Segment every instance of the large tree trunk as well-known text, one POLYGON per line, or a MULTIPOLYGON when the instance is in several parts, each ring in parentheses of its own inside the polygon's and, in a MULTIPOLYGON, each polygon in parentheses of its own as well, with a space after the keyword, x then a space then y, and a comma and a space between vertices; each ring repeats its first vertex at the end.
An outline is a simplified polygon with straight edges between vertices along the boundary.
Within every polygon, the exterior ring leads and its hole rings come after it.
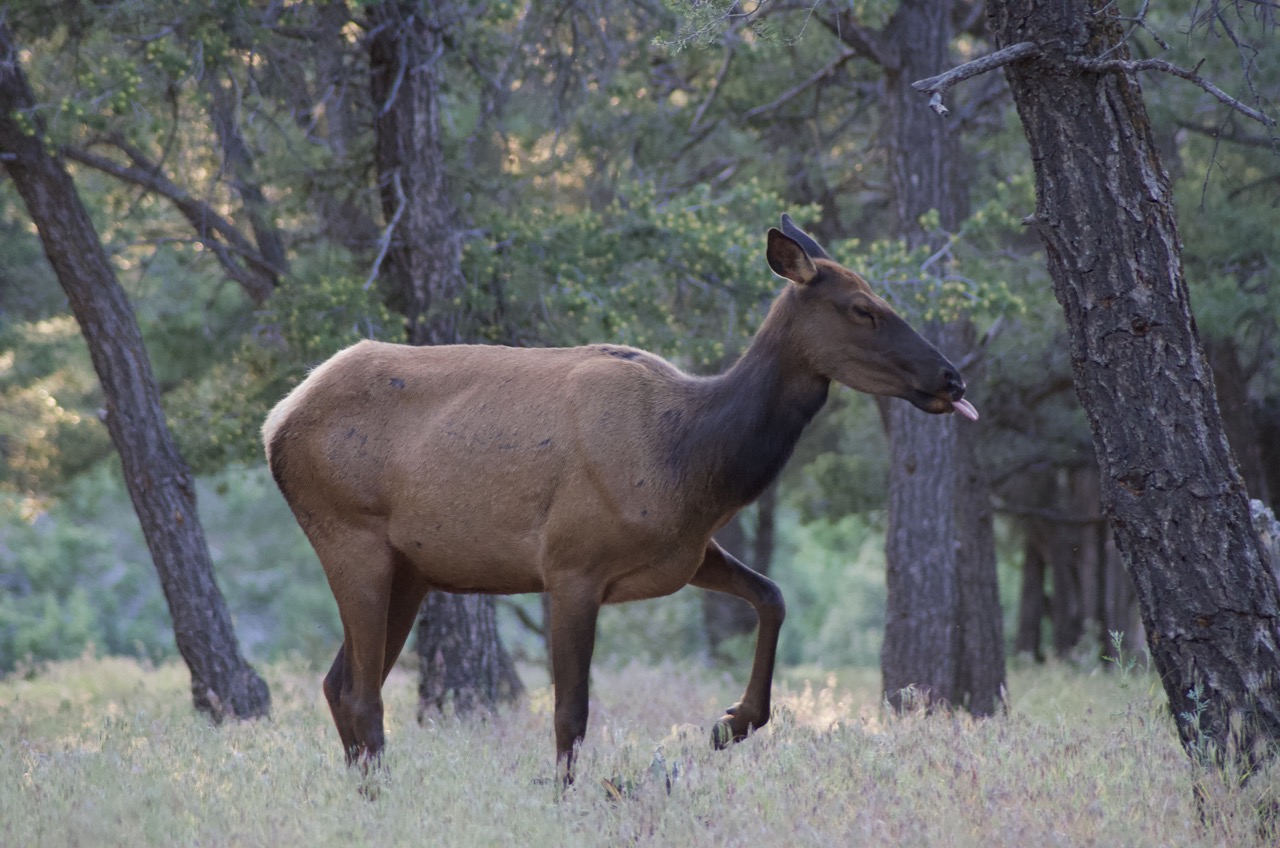
MULTIPOLYGON (((461 269, 461 241, 446 179, 446 165, 439 117, 444 17, 453 10, 435 5, 388 0, 369 10, 371 92, 376 119, 375 153, 383 210, 391 236, 382 271, 406 318, 408 341, 413 344, 449 344, 467 340, 460 309, 455 302, 466 286, 461 269)), ((433 591, 426 598, 419 623, 417 648, 420 662, 420 717, 450 701, 456 710, 493 707, 499 700, 514 698, 522 690, 511 659, 503 647, 496 628, 493 597, 460 598, 433 591)))
POLYGON ((105 422, 122 464, 124 477, 169 606, 179 652, 190 669, 195 707, 218 721, 227 716, 245 718, 267 715, 270 704, 268 687, 241 655, 227 608, 215 581, 210 556, 196 509, 193 479, 167 428, 160 405, 159 393, 132 307, 114 275, 93 224, 61 160, 50 156, 9 28, 0 23, 0 148, 7 171, 38 229, 46 253, 80 325, 106 398, 105 422))
POLYGON ((1037 209, 1031 221, 1045 245, 1056 296, 1065 311, 1078 394, 1090 421, 1102 476, 1102 499, 1119 548, 1135 584, 1152 658, 1163 682, 1184 747, 1194 757, 1224 763, 1235 752, 1250 766, 1269 756, 1280 735, 1279 635, 1280 597, 1250 516, 1246 491, 1226 439, 1209 368, 1189 306, 1172 199, 1136 79, 1130 74, 1089 70, 1079 63, 1104 54, 1115 61, 1129 58, 1116 9, 1104 0, 1066 0, 1051 4, 1012 0, 993 0, 988 5, 991 26, 1000 46, 1033 41, 1041 53, 1005 67, 1031 150, 1037 182, 1037 209))
MULTIPOLYGON (((928 702, 948 703, 984 716, 997 709, 1005 679, 1002 623, 997 590, 989 489, 976 452, 977 429, 955 416, 924 416, 906 403, 890 401, 883 404, 890 445, 889 532, 886 543, 887 579, 886 631, 882 655, 883 688, 889 703, 902 707, 900 693, 909 686, 928 702)), ((927 241, 918 219, 929 210, 938 210, 943 228, 955 232, 966 213, 966 193, 960 172, 960 151, 954 128, 939 120, 909 83, 945 70, 949 63, 951 3, 903 2, 883 32, 886 103, 885 137, 892 184, 895 234, 915 247, 927 241)), ((972 347, 972 331, 962 317, 945 324, 934 324, 925 331, 947 355, 957 359, 972 347)))

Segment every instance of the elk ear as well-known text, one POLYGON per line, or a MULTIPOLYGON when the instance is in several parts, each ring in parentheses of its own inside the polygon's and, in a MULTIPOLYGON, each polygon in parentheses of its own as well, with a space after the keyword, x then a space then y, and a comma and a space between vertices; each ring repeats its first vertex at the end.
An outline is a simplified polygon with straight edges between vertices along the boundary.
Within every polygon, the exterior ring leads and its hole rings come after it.
POLYGON ((815 265, 801 245, 796 241, 775 228, 768 230, 768 240, 766 257, 771 270, 777 275, 800 285, 807 285, 812 281, 817 272, 815 265))
POLYGON ((814 238, 797 226, 788 214, 782 213, 781 220, 783 233, 799 243, 811 259, 831 259, 830 255, 818 244, 814 238))

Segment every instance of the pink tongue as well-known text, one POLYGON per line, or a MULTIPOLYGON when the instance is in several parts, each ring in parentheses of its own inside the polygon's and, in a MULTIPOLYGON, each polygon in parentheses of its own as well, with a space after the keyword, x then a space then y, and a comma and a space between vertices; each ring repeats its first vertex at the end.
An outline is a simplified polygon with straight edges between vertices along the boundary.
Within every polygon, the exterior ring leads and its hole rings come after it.
POLYGON ((979 415, 975 407, 967 400, 962 399, 953 402, 953 411, 962 415, 973 422, 979 420, 979 415))

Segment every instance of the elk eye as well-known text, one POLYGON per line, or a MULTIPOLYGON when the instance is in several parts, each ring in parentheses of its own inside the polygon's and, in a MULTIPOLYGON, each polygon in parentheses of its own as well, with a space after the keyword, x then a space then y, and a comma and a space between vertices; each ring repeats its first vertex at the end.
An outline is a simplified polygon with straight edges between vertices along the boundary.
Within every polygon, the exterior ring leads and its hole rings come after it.
POLYGON ((850 306, 850 312, 853 317, 861 321, 875 323, 875 315, 869 309, 855 304, 850 306))

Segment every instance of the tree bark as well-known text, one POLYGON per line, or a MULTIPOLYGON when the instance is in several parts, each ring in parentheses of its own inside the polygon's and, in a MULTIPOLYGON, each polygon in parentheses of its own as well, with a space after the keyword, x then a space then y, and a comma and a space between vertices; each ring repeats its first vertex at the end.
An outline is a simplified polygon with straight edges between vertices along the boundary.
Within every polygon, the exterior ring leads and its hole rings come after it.
POLYGON ((110 265, 91 220, 62 161, 50 154, 10 30, 0 23, 0 155, 40 234, 42 244, 81 328, 106 398, 105 423, 122 463, 124 479, 156 567, 173 622, 177 647, 191 672, 194 706, 218 722, 225 717, 250 718, 268 714, 270 703, 268 687, 241 655, 227 608, 215 581, 210 556, 197 512, 192 476, 166 425, 157 388, 134 312, 110 265))
POLYGON ((988 19, 999 46, 1034 41, 1040 53, 1004 67, 1030 147, 1037 183, 1037 206, 1031 222, 1044 242, 1055 293, 1065 313, 1078 395, 1090 421, 1102 476, 1102 500, 1120 551, 1134 581, 1152 658, 1163 682, 1184 748, 1196 759, 1225 765, 1238 757, 1248 770, 1270 756, 1280 735, 1279 635, 1280 597, 1251 521, 1246 491, 1225 436, 1211 372, 1190 310, 1169 183, 1162 167, 1136 78, 1130 73, 1091 71, 1081 63, 1100 55, 1123 61, 1129 56, 1115 8, 1103 0, 1067 0, 1050 4, 1013 0, 991 0, 988 19))
POLYGON ((418 628, 419 660, 425 664, 420 670, 418 720, 422 722, 450 708, 457 714, 490 709, 498 703, 515 700, 523 690, 523 686, 500 642, 492 595, 462 595, 434 592, 428 596, 436 601, 423 611, 418 628))
POLYGON ((451 4, 419 4, 397 0, 389 0, 369 9, 371 93, 375 118, 375 155, 383 212, 389 228, 390 240, 383 271, 406 319, 406 331, 410 344, 451 344, 464 340, 460 309, 454 302, 466 288, 461 269, 461 241, 447 184, 447 166, 439 114, 445 15, 452 13, 451 4))
MULTIPOLYGON (((882 404, 890 443, 889 532, 886 542, 887 582, 886 629, 881 661, 885 696, 892 705, 902 706, 899 692, 910 686, 928 702, 947 703, 983 716, 997 709, 1004 684, 1004 648, 996 576, 989 489, 976 453, 977 428, 958 422, 956 416, 925 416, 901 401, 882 404)), ((884 63, 886 96, 884 137, 890 163, 895 235, 915 247, 929 240, 918 221, 929 210, 938 210, 943 228, 954 232, 968 212, 956 129, 938 119, 910 82, 941 72, 949 65, 952 3, 902 2, 885 29, 878 54, 884 63)), ((960 318, 925 331, 946 354, 957 357, 971 349, 973 335, 968 320, 960 318)))
MULTIPOLYGON (((456 12, 447 4, 424 4, 387 0, 368 11, 371 93, 375 117, 375 154, 380 192, 389 240, 382 269, 396 304, 406 317, 406 331, 410 344, 450 344, 469 340, 458 299, 466 287, 461 268, 461 240, 446 179, 446 165, 439 111, 446 16, 456 12)), ((421 669, 419 718, 451 701, 456 711, 490 707, 519 695, 522 686, 496 629, 494 599, 490 596, 458 597, 435 591, 428 593, 419 621, 417 650, 421 669)))

